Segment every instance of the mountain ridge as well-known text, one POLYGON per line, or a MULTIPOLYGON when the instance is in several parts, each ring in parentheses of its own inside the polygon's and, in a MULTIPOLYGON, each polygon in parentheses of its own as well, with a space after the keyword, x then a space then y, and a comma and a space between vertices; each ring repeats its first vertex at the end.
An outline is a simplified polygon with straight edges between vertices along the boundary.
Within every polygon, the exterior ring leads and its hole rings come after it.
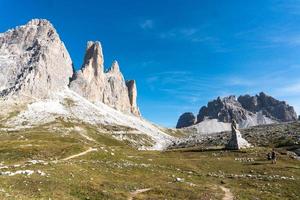
POLYGON ((174 138, 168 134, 167 130, 152 123, 142 118, 137 103, 137 89, 135 80, 125 80, 116 60, 107 71, 104 67, 104 58, 100 41, 87 41, 87 46, 81 69, 75 72, 70 55, 52 24, 48 20, 40 19, 34 19, 25 24, 0 34, 0 81, 1 85, 0 92, 0 130, 5 131, 27 130, 45 126, 52 123, 62 122, 61 132, 72 130, 85 123, 90 125, 100 134, 104 133, 115 139, 123 141, 138 149, 155 150, 164 150, 174 138))
MULTIPOLYGON (((208 102, 207 106, 202 106, 199 111, 197 117, 192 113, 185 113, 180 116, 176 127, 179 128, 198 126, 201 126, 201 123, 210 120, 215 119, 219 122, 226 123, 230 123, 234 119, 238 122, 240 127, 243 128, 259 125, 280 122, 286 122, 293 121, 297 120, 297 115, 293 107, 289 105, 284 101, 280 101, 262 92, 257 95, 253 96, 247 95, 242 95, 237 98, 233 95, 226 97, 218 97, 218 98, 208 102), (182 118, 186 115, 186 119, 182 118)), ((219 131, 225 131, 224 129, 219 131)))
POLYGON ((120 111, 138 116, 141 116, 137 103, 137 90, 135 81, 130 82, 131 84, 127 86, 123 75, 120 70, 118 62, 114 61, 108 71, 104 71, 104 58, 101 45, 99 41, 88 41, 83 63, 81 69, 77 71, 74 70, 72 60, 65 46, 51 22, 44 19, 33 19, 24 25, 11 29, 0 35, 0 97, 5 98, 22 98, 30 96, 36 98, 46 98, 50 95, 49 93, 61 90, 67 86, 91 101, 98 102, 102 102, 120 111))

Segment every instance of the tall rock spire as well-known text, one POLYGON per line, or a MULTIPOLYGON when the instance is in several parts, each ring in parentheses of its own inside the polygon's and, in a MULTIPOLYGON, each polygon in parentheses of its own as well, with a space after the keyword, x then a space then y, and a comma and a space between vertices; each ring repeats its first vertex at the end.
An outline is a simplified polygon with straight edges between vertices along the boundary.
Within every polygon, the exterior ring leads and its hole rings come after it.
POLYGON ((120 73, 120 68, 118 62, 115 60, 114 60, 111 67, 110 68, 108 72, 113 73, 120 73))
POLYGON ((72 62, 68 52, 56 31, 49 21, 42 19, 34 19, 24 25, 0 34, 0 98, 19 97, 26 97, 34 99, 47 98, 57 91, 63 90, 68 86, 73 90, 82 96, 93 102, 102 102, 122 112, 131 114, 140 115, 136 103, 136 87, 134 82, 128 87, 118 64, 115 60, 107 74, 104 69, 104 61, 101 44, 97 41, 88 41, 82 67, 80 71, 74 73, 72 62))
POLYGON ((137 105, 137 91, 136 84, 135 80, 128 80, 130 81, 126 81, 126 85, 128 89, 128 94, 131 107, 131 112, 136 115, 140 115, 140 112, 137 105))
POLYGON ((82 68, 83 75, 83 77, 84 75, 89 83, 92 79, 92 78, 101 76, 104 72, 104 60, 103 56, 102 49, 100 42, 96 41, 96 42, 89 41, 87 44, 86 51, 82 68))
POLYGON ((93 102, 101 102, 110 106, 116 109, 126 113, 131 113, 138 116, 140 115, 139 110, 136 103, 136 99, 137 95, 136 86, 134 81, 130 81, 127 85, 122 73, 121 73, 119 65, 117 61, 114 61, 108 71, 104 73, 103 57, 102 50, 101 46, 99 42, 88 42, 83 64, 82 69, 75 74, 74 78, 70 84, 70 88, 76 92, 89 100, 93 102))

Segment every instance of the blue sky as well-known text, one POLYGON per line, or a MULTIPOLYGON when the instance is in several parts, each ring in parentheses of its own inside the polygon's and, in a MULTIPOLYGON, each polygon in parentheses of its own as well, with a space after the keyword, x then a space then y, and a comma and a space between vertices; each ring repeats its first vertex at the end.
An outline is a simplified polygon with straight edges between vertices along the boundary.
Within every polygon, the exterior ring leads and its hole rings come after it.
POLYGON ((222 1, 214 0, 125 0, 95 1, 29 0, 24 1, 6 0, 0 0, 0 32, 24 24, 32 18, 45 18, 51 21, 59 33, 67 48, 77 69, 81 66, 87 40, 100 40, 103 47, 106 67, 109 67, 114 59, 118 60, 122 71, 126 79, 137 79, 138 89, 138 102, 144 117, 159 124, 171 127, 175 126, 179 115, 186 111, 197 113, 201 106, 217 96, 224 96, 232 94, 238 95, 248 93, 253 95, 261 91, 286 101, 295 107, 296 111, 300 114, 300 1, 292 0, 254 0, 250 1, 234 0, 226 0, 222 1))

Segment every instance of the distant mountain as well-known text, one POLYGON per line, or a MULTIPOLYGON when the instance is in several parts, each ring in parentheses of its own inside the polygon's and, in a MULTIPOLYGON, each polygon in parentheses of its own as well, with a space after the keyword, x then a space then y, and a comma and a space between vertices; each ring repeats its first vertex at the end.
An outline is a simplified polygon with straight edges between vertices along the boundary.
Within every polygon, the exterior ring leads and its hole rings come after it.
MULTIPOLYGON (((202 125, 207 124, 207 121, 214 120, 214 127, 219 126, 215 123, 230 123, 234 119, 239 123, 240 128, 244 128, 257 125, 268 124, 279 122, 286 122, 293 121, 297 120, 297 115, 293 107, 287 104, 286 102, 278 100, 261 92, 260 94, 253 96, 247 95, 241 96, 237 98, 234 96, 230 96, 222 98, 218 97, 217 99, 208 102, 207 106, 203 106, 199 111, 198 116, 197 114, 197 120, 191 120, 196 118, 192 113, 185 113, 180 116, 176 128, 182 128, 186 127, 193 128, 199 130, 203 129, 202 125)), ((212 130, 216 131, 222 131, 226 130, 230 128, 230 126, 225 126, 228 128, 223 129, 223 124, 219 130, 214 130, 212 127, 212 130)))
POLYGON ((109 70, 105 70, 102 49, 100 42, 88 42, 81 71, 75 72, 70 56, 54 27, 49 21, 42 19, 33 19, 24 25, 0 34, 0 127, 6 130, 30 128, 54 122, 59 119, 72 126, 84 123, 92 124, 100 132, 106 132, 116 139, 129 141, 135 147, 142 149, 163 149, 172 138, 161 128, 141 118, 137 102, 137 94, 136 83, 133 79, 126 81, 121 72, 117 61, 114 61, 109 70), (104 127, 112 127, 108 129, 104 127))

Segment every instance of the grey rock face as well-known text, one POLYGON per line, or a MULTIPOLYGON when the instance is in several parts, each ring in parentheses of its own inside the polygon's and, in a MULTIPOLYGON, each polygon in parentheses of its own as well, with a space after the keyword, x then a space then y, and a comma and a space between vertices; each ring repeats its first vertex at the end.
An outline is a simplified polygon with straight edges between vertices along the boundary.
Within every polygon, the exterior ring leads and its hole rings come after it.
POLYGON ((222 98, 218 97, 217 99, 208 102, 207 106, 201 107, 197 116, 197 124, 208 119, 217 119, 219 122, 230 123, 233 119, 237 121, 241 128, 265 124, 280 122, 284 122, 293 121, 297 120, 297 115, 295 112, 293 107, 287 104, 283 101, 276 100, 276 99, 263 93, 259 93, 261 94, 253 96, 248 95, 240 96, 237 100, 235 96, 231 96, 222 98))
POLYGON ((56 31, 49 21, 40 19, 35 19, 30 21, 25 25, 12 29, 0 34, 0 97, 7 98, 10 96, 21 97, 45 98, 52 92, 62 89, 68 85, 73 73, 72 62, 68 52, 59 37, 56 31))
POLYGON ((177 123, 176 128, 180 128, 187 127, 194 125, 196 121, 196 118, 193 113, 189 112, 185 112, 187 113, 183 113, 179 118, 177 123))
POLYGON ((213 119, 217 119, 222 122, 226 122, 229 123, 234 118, 238 123, 242 123, 244 121, 256 119, 256 122, 252 125, 256 125, 268 123, 271 120, 281 122, 293 121, 297 120, 297 115, 295 112, 293 107, 285 103, 287 102, 277 100, 274 98, 263 93, 258 94, 260 95, 253 96, 247 95, 241 96, 237 99, 233 96, 226 97, 222 98, 218 97, 217 99, 212 101, 208 103, 208 105, 201 108, 197 117, 197 122, 201 122, 206 118, 213 119))
POLYGON ((246 110, 242 108, 241 104, 237 101, 235 96, 231 96, 222 98, 219 97, 215 100, 208 102, 208 105, 201 108, 198 115, 197 116, 197 122, 200 122, 206 119, 206 118, 211 119, 217 119, 222 122, 230 123, 233 119, 238 120, 236 121, 246 120, 248 115, 250 115, 253 113, 250 113, 246 110))
POLYGON ((297 115, 293 107, 285 103, 287 102, 277 100, 274 98, 265 94, 265 93, 261 92, 260 94, 255 96, 251 96, 247 95, 238 97, 238 100, 245 109, 250 111, 254 113, 261 111, 266 116, 277 121, 284 122, 293 121, 297 120, 297 115))
POLYGON ((89 100, 93 102, 101 102, 106 104, 116 109, 126 113, 132 113, 136 115, 140 115, 137 105, 136 101, 137 93, 135 82, 131 82, 127 85, 121 72, 120 71, 117 61, 114 61, 110 69, 106 72, 104 72, 104 62, 101 44, 98 42, 88 42, 85 56, 83 65, 81 70, 74 75, 73 79, 70 84, 70 88, 76 92, 89 100))

